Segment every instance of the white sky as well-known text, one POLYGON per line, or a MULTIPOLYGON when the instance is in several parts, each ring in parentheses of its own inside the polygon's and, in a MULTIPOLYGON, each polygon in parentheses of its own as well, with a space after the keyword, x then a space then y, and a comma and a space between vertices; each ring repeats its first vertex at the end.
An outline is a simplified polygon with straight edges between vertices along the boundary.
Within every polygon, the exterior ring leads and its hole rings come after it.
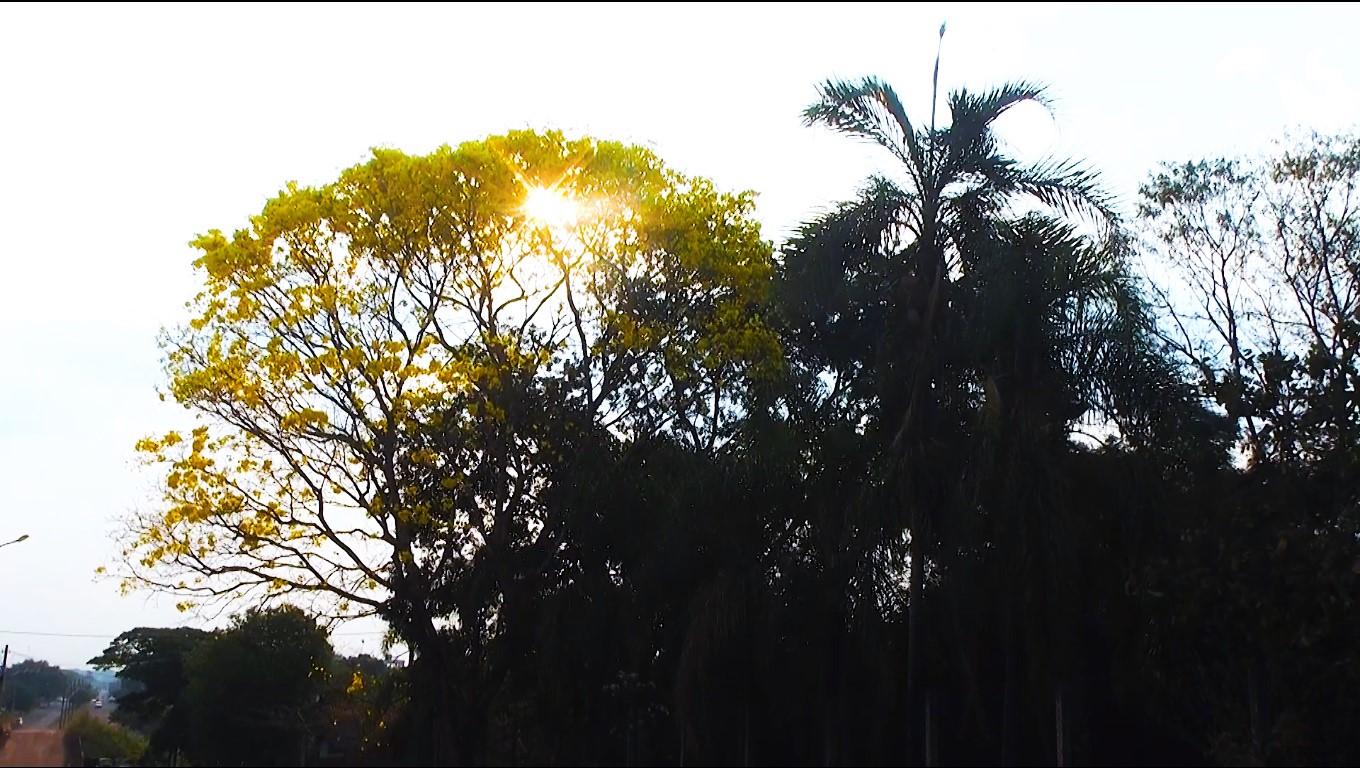
MULTIPOLYGON (((1338 130, 1360 124, 1360 59, 1354 49, 1360 14, 1354 6, 899 6, 837 5, 488 7, 337 4, 333 6, 0 6, 0 278, 0 542, 28 532, 32 539, 0 550, 0 639, 19 653, 70 666, 82 664, 125 628, 186 623, 167 601, 119 597, 114 583, 94 579, 94 568, 116 560, 112 533, 121 514, 154 498, 131 452, 134 440, 185 418, 155 398, 161 376, 156 331, 181 319, 183 302, 195 292, 188 239, 210 227, 235 228, 285 182, 324 183, 380 145, 418 152, 518 127, 551 128, 647 144, 680 171, 713 177, 725 189, 755 189, 767 237, 777 241, 800 221, 847 194, 887 158, 820 129, 802 128, 799 113, 824 78, 880 75, 895 85, 915 115, 928 115, 930 73, 939 23, 948 20, 940 85, 981 87, 1020 77, 1048 83, 1056 100, 1055 121, 1036 108, 1009 116, 1001 132, 1022 158, 1054 153, 1084 158, 1104 173, 1107 187, 1127 201, 1156 162, 1264 149, 1288 128, 1338 130), (15 631, 95 635, 76 638, 17 635, 15 631)), ((377 649, 377 636, 347 635, 336 643, 345 652, 377 649)))

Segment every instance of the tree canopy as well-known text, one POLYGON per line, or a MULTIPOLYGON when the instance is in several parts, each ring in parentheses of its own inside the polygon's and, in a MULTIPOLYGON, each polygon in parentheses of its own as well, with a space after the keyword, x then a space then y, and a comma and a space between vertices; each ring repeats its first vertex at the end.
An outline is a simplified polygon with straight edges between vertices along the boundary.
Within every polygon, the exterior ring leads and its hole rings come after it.
POLYGON ((26 659, 9 667, 4 674, 3 700, 0 700, 0 705, 12 711, 24 712, 65 695, 70 685, 69 673, 61 668, 42 660, 26 659))
POLYGON ((321 187, 287 186, 239 231, 196 238, 201 292, 190 301, 191 320, 164 335, 168 393, 198 420, 192 431, 148 437, 137 446, 163 483, 163 504, 137 513, 125 550, 128 584, 251 608, 221 632, 133 629, 93 661, 140 685, 126 707, 162 755, 183 747, 199 761, 304 762, 325 753, 409 763, 751 764, 1355 762, 1360 746, 1352 734, 1360 509, 1360 213, 1360 146, 1353 137, 1310 136, 1262 160, 1213 159, 1163 167, 1144 186, 1137 218, 1122 221, 1094 170, 1072 160, 1018 163, 1001 142, 1005 114, 1021 103, 1047 104, 1044 88, 1025 82, 944 95, 944 124, 907 113, 891 85, 875 79, 824 83, 804 119, 885 149, 885 171, 776 248, 761 238, 751 197, 675 171, 642 147, 524 130, 413 156, 385 149, 321 187), (325 629, 355 616, 382 617, 412 663, 336 658, 325 629))

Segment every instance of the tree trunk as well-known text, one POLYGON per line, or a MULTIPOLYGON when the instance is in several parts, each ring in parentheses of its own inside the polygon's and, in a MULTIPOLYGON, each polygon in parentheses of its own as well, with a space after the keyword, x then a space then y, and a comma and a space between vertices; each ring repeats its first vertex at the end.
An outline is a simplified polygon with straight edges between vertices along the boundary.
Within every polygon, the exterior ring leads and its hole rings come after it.
POLYGON ((830 611, 826 625, 828 631, 826 639, 821 701, 822 715, 822 766, 835 766, 841 761, 838 747, 842 721, 839 703, 842 699, 843 689, 843 667, 845 636, 845 616, 839 611, 830 611))
POLYGON ((743 719, 743 766, 750 766, 750 724, 751 718, 750 707, 749 684, 744 702, 743 719))
POLYGON ((1269 728, 1269 720, 1266 701, 1267 697, 1264 664, 1260 654, 1253 654, 1249 662, 1247 681, 1251 739, 1253 760, 1258 765, 1265 765, 1269 746, 1268 732, 1269 728))
POLYGON ((1054 695, 1055 709, 1055 763, 1058 768, 1064 768, 1070 760, 1070 749, 1068 741, 1068 732, 1065 711, 1065 693, 1063 684, 1059 682, 1055 687, 1054 695))
POLYGON ((411 677, 417 688, 415 701, 423 701, 428 737, 424 740, 414 740, 409 746, 416 761, 442 765, 457 761, 470 762, 469 756, 455 753, 453 734, 458 730, 452 687, 452 671, 447 662, 446 648, 432 621, 427 617, 412 617, 410 627, 414 637, 408 641, 415 657, 410 661, 411 677))
POLYGON ((1018 654, 1016 649, 1014 606, 1008 603, 1004 610, 1005 614, 1002 639, 1004 646, 1004 676, 1002 726, 1002 764, 1008 766, 1018 765, 1019 747, 1019 691, 1020 687, 1018 654))
POLYGON ((924 697, 924 717, 925 767, 932 768, 938 764, 937 748, 936 718, 932 693, 927 692, 924 697))

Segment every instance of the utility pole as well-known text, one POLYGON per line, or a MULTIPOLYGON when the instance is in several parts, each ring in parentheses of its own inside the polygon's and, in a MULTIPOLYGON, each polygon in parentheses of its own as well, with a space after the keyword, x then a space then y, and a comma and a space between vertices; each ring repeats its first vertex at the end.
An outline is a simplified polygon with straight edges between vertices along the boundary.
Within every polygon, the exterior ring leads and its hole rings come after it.
MULTIPOLYGON (((3 650, 3 660, 0 660, 0 709, 3 709, 3 692, 8 660, 9 646, 7 643, 3 650)), ((0 548, 25 541, 29 538, 29 534, 24 534, 14 539, 0 544, 0 548)))
POLYGON ((8 644, 5 644, 3 652, 3 661, 0 661, 0 703, 3 703, 3 691, 8 659, 9 648, 8 644))
POLYGON ((62 700, 61 710, 59 716, 59 729, 64 729, 71 709, 71 702, 74 689, 74 682, 68 678, 62 700))
POLYGON ((74 694, 80 689, 80 682, 78 678, 72 676, 68 678, 67 684, 66 703, 61 723, 63 730, 75 713, 74 694))

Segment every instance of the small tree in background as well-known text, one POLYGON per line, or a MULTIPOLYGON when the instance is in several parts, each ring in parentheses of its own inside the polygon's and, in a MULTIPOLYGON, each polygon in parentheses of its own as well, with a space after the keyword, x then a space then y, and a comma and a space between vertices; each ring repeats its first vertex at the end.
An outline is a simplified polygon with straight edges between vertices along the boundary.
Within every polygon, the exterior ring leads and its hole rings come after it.
POLYGON ((203 643, 187 659, 188 684, 187 697, 190 715, 191 755, 202 761, 220 761, 259 765, 293 764, 303 762, 317 734, 321 695, 329 678, 333 654, 325 629, 296 607, 286 606, 267 610, 251 610, 236 619, 232 626, 203 643))
POLYGON ((78 712, 66 727, 63 736, 70 764, 89 765, 105 757, 118 763, 139 761, 149 748, 147 739, 134 731, 99 719, 87 712, 78 712))
POLYGON ((188 676, 185 663, 189 655, 212 636, 209 632, 191 628, 152 628, 140 627, 120 634, 100 655, 90 660, 90 664, 100 669, 116 669, 118 679, 124 684, 112 719, 149 735, 149 750, 169 762, 188 745, 189 725, 187 698, 188 676))

